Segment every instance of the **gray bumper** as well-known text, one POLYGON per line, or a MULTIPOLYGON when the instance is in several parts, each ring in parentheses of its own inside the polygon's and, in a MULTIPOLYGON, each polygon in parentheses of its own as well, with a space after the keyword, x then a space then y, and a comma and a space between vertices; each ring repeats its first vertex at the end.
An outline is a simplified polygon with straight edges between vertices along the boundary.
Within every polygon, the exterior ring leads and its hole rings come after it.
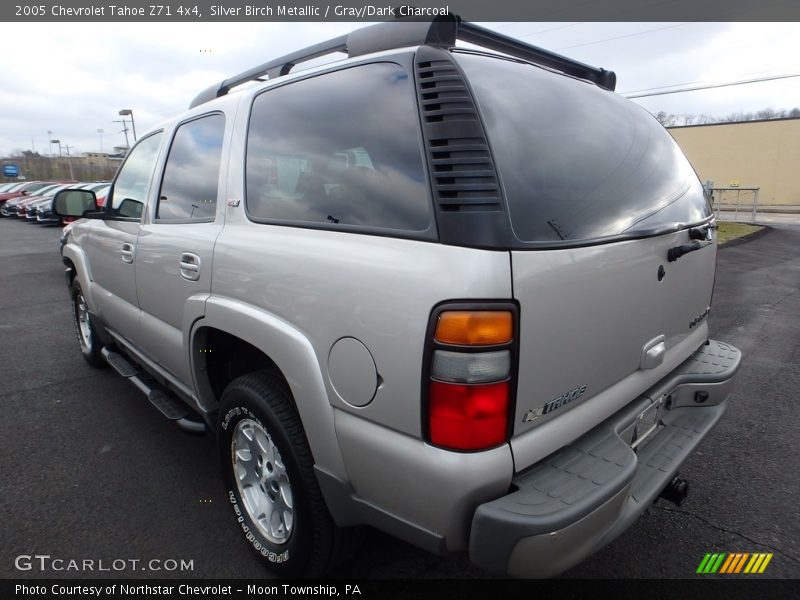
POLYGON ((514 493, 477 507, 473 520, 470 541, 470 558, 477 565, 492 572, 519 577, 549 577, 564 571, 613 540, 636 520, 674 477, 679 467, 723 414, 732 379, 740 363, 741 353, 731 345, 710 341, 656 386, 592 430, 513 479, 514 493), (630 426, 645 409, 662 398, 669 406, 660 419, 662 427, 634 452, 627 435, 630 426))

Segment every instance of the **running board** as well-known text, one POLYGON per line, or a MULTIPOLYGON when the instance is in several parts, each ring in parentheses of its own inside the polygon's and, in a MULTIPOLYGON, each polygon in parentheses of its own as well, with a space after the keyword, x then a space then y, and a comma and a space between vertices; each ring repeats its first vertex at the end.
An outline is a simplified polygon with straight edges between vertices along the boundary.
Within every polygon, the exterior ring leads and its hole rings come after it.
POLYGON ((149 401, 164 417, 175 422, 184 431, 198 434, 205 433, 206 429, 204 422, 189 419, 190 411, 185 404, 170 394, 147 374, 119 353, 112 350, 109 346, 105 346, 101 351, 102 356, 110 366, 122 376, 130 381, 146 396, 149 401))

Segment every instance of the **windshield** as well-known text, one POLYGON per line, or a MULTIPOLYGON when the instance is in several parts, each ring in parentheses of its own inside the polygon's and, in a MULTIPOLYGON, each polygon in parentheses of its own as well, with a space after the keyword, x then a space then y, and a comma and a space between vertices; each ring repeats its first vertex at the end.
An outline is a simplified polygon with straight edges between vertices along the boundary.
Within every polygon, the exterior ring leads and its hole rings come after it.
POLYGON ((679 148, 664 128, 645 110, 620 96, 591 84, 538 67, 509 60, 459 52, 454 55, 466 74, 479 106, 507 201, 515 237, 524 242, 582 241, 673 228, 678 224, 696 223, 711 215, 698 178, 679 148))
POLYGON ((64 186, 61 184, 52 184, 45 187, 38 189, 30 195, 34 195, 38 196, 43 195, 52 192, 64 186))

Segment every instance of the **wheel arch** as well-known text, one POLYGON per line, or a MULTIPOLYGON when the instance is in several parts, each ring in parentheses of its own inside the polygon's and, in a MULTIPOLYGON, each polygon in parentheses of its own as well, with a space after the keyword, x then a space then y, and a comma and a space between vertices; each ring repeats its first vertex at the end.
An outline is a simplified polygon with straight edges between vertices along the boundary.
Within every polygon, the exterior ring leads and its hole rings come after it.
POLYGON ((68 275, 67 285, 70 285, 75 278, 79 281, 84 296, 92 313, 96 312, 96 306, 93 296, 92 279, 87 258, 84 251, 75 244, 68 244, 64 246, 62 254, 62 261, 65 266, 73 272, 68 275))
POLYGON ((321 469, 343 479, 347 478, 334 426, 334 410, 328 399, 321 368, 312 344, 302 332, 281 319, 255 306, 228 298, 211 297, 207 300, 204 318, 195 322, 190 335, 191 366, 199 401, 207 412, 215 412, 225 386, 235 378, 246 373, 264 369, 274 372, 286 381, 304 428, 315 463, 321 469))

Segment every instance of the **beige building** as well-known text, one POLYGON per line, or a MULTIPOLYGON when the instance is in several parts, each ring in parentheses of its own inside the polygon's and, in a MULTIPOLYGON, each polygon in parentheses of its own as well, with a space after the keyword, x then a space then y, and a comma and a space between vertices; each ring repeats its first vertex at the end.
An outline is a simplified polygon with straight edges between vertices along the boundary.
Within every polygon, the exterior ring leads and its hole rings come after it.
MULTIPOLYGON (((758 204, 763 207, 792 205, 800 208, 800 118, 674 127, 668 129, 687 156, 702 181, 712 180, 716 188, 732 187, 749 188, 759 188, 758 204)), ((732 198, 731 193, 726 192, 725 199, 732 198)))

